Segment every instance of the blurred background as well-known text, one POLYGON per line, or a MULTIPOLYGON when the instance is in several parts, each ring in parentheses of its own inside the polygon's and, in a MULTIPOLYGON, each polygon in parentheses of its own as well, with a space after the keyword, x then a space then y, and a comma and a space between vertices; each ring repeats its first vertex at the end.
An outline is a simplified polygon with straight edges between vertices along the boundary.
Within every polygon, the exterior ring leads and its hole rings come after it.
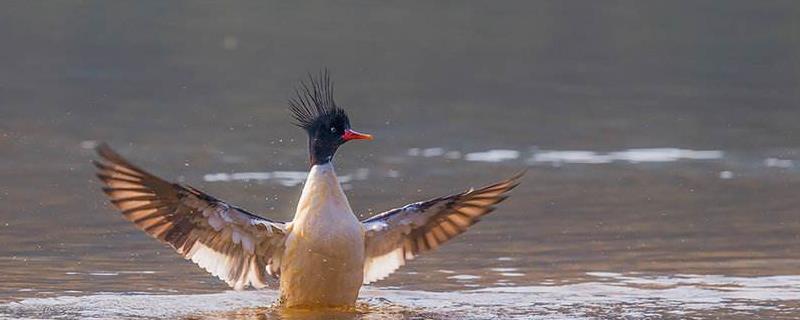
MULTIPOLYGON (((354 128, 375 135, 375 142, 347 144, 337 155, 336 165, 355 210, 363 217, 404 204, 488 183, 528 167, 524 183, 495 213, 464 236, 414 261, 374 288, 398 304, 420 306, 397 292, 480 292, 498 308, 479 308, 488 317, 503 315, 610 316, 627 309, 634 316, 663 315, 796 317, 800 312, 800 197, 800 90, 800 4, 793 1, 580 1, 238 2, 82 1, 28 2, 4 2, 0 15, 0 233, 0 310, 0 316, 49 317, 48 310, 80 318, 83 310, 52 307, 52 297, 89 297, 101 293, 197 295, 222 292, 226 286, 125 222, 105 201, 90 164, 95 144, 104 140, 134 162, 167 179, 185 182, 269 218, 290 221, 307 164, 306 134, 291 125, 286 103, 298 81, 327 67, 333 75, 337 102, 348 110, 354 128)), ((444 295, 445 314, 475 314, 475 303, 444 295)), ((101 310, 96 304, 78 308, 101 310)))

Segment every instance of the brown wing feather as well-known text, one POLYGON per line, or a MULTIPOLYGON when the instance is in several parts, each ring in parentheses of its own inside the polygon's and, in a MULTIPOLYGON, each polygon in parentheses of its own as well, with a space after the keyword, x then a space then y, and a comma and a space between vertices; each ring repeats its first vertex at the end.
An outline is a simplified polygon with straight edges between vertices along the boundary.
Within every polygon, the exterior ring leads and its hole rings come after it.
POLYGON ((124 159, 105 144, 101 144, 96 150, 104 161, 94 163, 98 170, 97 176, 106 186, 102 189, 109 197, 111 203, 121 211, 123 216, 149 235, 171 246, 180 254, 229 284, 237 290, 249 285, 260 288, 266 285, 266 273, 277 275, 279 268, 278 262, 283 250, 284 224, 266 219, 232 206, 192 187, 168 182, 141 169, 124 159))
POLYGON ((364 284, 384 278, 413 258, 423 252, 435 249, 443 243, 464 232, 483 217, 493 211, 495 205, 508 197, 507 193, 519 184, 519 180, 525 173, 521 172, 512 178, 481 188, 412 204, 385 212, 362 221, 366 231, 366 258, 364 270, 364 284))

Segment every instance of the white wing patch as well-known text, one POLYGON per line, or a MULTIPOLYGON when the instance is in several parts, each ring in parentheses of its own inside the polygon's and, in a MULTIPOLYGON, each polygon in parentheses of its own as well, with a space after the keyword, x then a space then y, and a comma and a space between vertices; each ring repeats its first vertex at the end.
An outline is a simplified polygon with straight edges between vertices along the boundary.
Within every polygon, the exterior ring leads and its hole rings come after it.
POLYGON ((132 222, 142 231, 174 248, 177 252, 238 290, 250 285, 257 288, 267 285, 267 274, 277 276, 280 268, 280 258, 284 251, 285 224, 260 217, 228 204, 192 187, 168 182, 133 165, 105 145, 99 145, 98 152, 105 161, 94 163, 99 170, 98 177, 106 185, 103 190, 126 219, 132 222))
POLYGON ((493 211, 496 204, 505 199, 507 192, 517 186, 524 172, 506 180, 475 190, 471 189, 462 193, 411 204, 385 212, 362 221, 365 230, 366 254, 364 269, 364 285, 382 279, 421 253, 435 249, 441 244, 466 231, 469 227, 479 221, 481 217, 493 211))
POLYGON ((255 256, 250 255, 245 257, 227 255, 217 252, 201 243, 196 243, 187 255, 189 259, 213 275, 224 281, 236 290, 243 290, 248 284, 258 289, 267 286, 266 282, 259 278, 258 273, 258 266, 255 262, 255 256), (246 264, 242 275, 236 279, 229 279, 228 275, 231 269, 243 262, 246 264))
POLYGON ((404 265, 405 265, 406 260, 412 260, 414 256, 412 253, 405 253, 403 248, 398 248, 390 252, 381 256, 368 259, 365 263, 364 270, 365 270, 363 284, 368 284, 386 278, 393 271, 404 265), (390 269, 392 271, 385 272, 390 269))

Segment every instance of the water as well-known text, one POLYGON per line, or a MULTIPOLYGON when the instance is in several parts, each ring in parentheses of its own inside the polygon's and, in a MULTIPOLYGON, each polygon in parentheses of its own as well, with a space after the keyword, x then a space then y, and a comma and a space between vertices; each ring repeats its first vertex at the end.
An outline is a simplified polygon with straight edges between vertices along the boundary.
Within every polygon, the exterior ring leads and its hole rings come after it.
MULTIPOLYGON (((689 275, 681 274, 669 277, 658 277, 598 272, 590 274, 595 279, 575 284, 496 287, 448 292, 366 288, 355 310, 339 312, 338 316, 345 319, 426 318, 440 319, 459 318, 532 318, 555 318, 626 317, 630 318, 667 317, 744 317, 756 313, 768 317, 793 316, 786 309, 800 307, 800 276, 740 277, 689 275)), ((7 311, 14 316, 95 319, 143 317, 154 318, 189 317, 193 319, 211 319, 226 318, 257 319, 272 316, 286 318, 330 318, 331 311, 289 311, 269 306, 265 307, 263 302, 278 298, 274 291, 230 291, 222 293, 185 295, 117 294, 102 294, 79 297, 35 298, 2 306, 0 310, 7 311)))
POLYGON ((333 72, 339 103, 348 109, 355 129, 374 134, 376 141, 350 143, 340 150, 335 164, 355 210, 363 217, 400 205, 488 183, 528 167, 527 177, 500 209, 464 235, 406 265, 390 277, 364 289, 357 309, 332 315, 341 319, 416 318, 448 319, 529 318, 545 319, 660 318, 792 319, 800 316, 800 197, 800 125, 797 24, 800 5, 793 2, 655 2, 645 3, 525 2, 490 5, 480 3, 328 4, 251 3, 238 5, 146 2, 118 3, 85 1, 41 4, 22 2, 6 5, 0 14, 0 287, 0 318, 184 318, 203 319, 326 318, 331 314, 270 309, 276 290, 235 292, 123 221, 105 202, 90 165, 96 141, 106 141, 135 162, 164 177, 191 184, 225 200, 274 219, 290 220, 307 166, 304 133, 290 125, 286 102, 294 82, 326 65, 333 72))

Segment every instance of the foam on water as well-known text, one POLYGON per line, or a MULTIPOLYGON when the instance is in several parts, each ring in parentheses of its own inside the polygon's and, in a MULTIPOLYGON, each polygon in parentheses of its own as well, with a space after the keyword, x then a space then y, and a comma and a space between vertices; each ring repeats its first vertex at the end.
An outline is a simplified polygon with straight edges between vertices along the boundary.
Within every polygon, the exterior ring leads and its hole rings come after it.
MULTIPOLYGON (((420 317, 439 319, 483 319, 501 317, 510 319, 549 318, 565 317, 583 319, 612 316, 638 319, 668 315, 758 315, 762 312, 793 312, 800 303, 800 276, 733 277, 717 275, 699 275, 649 276, 636 273, 628 274, 605 272, 589 272, 590 281, 560 285, 513 286, 507 282, 499 282, 493 287, 447 292, 414 291, 368 287, 363 289, 358 310, 347 314, 349 319, 411 318, 420 317)), ((47 318, 117 319, 130 318, 164 318, 189 317, 199 319, 260 319, 280 315, 279 309, 266 307, 278 296, 275 290, 262 290, 188 295, 162 295, 123 293, 110 293, 81 296, 63 296, 51 298, 34 298, 0 305, 0 316, 24 319, 47 318)), ((316 318, 331 314, 310 312, 294 314, 290 318, 316 318)))

